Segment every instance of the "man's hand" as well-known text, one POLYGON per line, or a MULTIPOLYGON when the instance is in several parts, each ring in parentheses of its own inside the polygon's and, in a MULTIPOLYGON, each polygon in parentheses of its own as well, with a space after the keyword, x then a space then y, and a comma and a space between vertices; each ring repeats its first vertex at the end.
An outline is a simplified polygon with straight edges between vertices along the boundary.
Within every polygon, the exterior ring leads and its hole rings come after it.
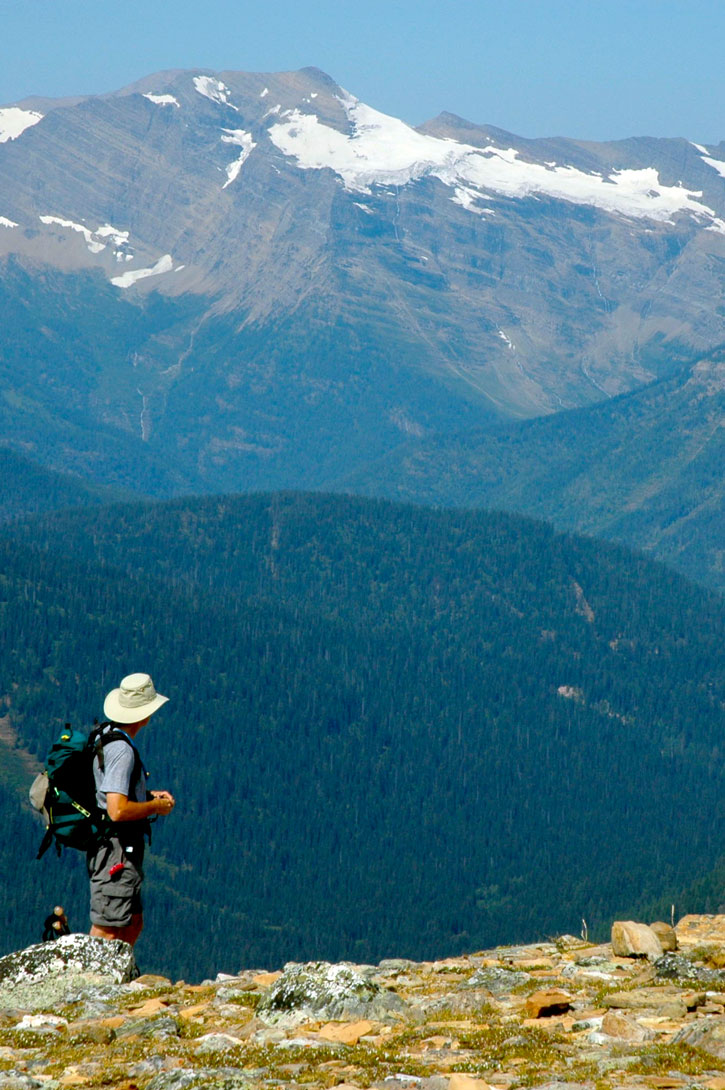
POLYGON ((144 802, 138 802, 130 800, 125 795, 108 792, 107 797, 107 810, 112 822, 139 821, 155 815, 168 815, 174 807, 175 801, 172 795, 166 791, 155 791, 150 793, 150 798, 144 802))
POLYGON ((152 791, 150 793, 153 799, 157 801, 159 805, 154 811, 161 815, 166 815, 171 812, 175 805, 175 801, 172 795, 167 791, 152 791))

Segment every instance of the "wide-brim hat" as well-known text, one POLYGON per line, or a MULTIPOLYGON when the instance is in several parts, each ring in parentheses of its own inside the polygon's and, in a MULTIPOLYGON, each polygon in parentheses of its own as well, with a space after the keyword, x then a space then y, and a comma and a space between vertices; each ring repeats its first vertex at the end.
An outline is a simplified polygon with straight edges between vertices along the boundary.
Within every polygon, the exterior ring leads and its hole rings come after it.
POLYGON ((107 719, 115 723, 132 724, 145 719, 159 709, 169 698, 157 693, 151 677, 144 673, 136 673, 127 676, 122 680, 119 687, 109 692, 104 701, 104 714, 107 719))

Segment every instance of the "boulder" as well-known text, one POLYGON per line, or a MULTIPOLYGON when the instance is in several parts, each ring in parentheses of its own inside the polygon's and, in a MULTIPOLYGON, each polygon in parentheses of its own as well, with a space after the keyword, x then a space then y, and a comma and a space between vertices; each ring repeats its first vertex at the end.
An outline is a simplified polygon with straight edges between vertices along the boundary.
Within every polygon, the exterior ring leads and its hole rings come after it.
POLYGON ((361 1037, 371 1034, 376 1028, 375 1023, 365 1020, 349 1023, 339 1023, 333 1022, 323 1025, 319 1031, 319 1037, 323 1040, 352 1046, 357 1045, 361 1037))
POLYGON ((677 951, 678 947, 677 933, 671 925, 661 921, 657 921, 650 925, 651 929, 656 934, 665 953, 677 951))
POLYGON ((394 991, 382 988, 371 979, 368 971, 346 963, 311 962, 306 964, 288 963, 280 977, 264 996, 257 1010, 258 1017, 267 1024, 285 1021, 292 1025, 305 1021, 349 1021, 367 1019, 374 1021, 389 1021, 392 1016, 403 1013, 409 1008, 394 991))
POLYGON ((672 1040, 672 1044, 685 1044, 691 1047, 696 1048, 721 1059, 725 1059, 725 1017, 709 1017, 694 1022, 687 1025, 677 1032, 672 1040))
POLYGON ((119 985, 129 981, 138 975, 132 947, 119 940, 107 940, 79 934, 62 937, 54 942, 37 944, 0 958, 0 1008, 13 1006, 28 1009, 47 1008, 63 1002, 94 985, 119 985))
POLYGON ((617 921, 612 924, 611 937, 612 951, 618 957, 638 957, 657 958, 662 955, 663 950, 659 939, 653 930, 648 925, 630 921, 617 921))
POLYGON ((657 978, 663 979, 684 981, 721 987, 725 984, 725 970, 710 969, 694 964, 686 957, 680 954, 667 953, 655 961, 654 966, 657 978))
POLYGON ((679 948, 684 949, 701 946, 725 946, 725 915, 693 914, 684 916, 675 927, 679 948))
POLYGON ((496 967, 489 967, 476 970, 468 979, 463 986, 467 988, 481 990, 495 996, 510 994, 514 988, 528 982, 531 978, 526 972, 496 967))
POLYGON ((550 1017, 563 1014, 570 1010, 572 1005, 572 997, 567 993, 559 989, 549 989, 535 992, 527 999, 525 1006, 526 1015, 530 1018, 539 1018, 550 1017))
POLYGON ((490 1090, 489 1085, 483 1080, 473 1075, 465 1073, 455 1073, 450 1076, 448 1083, 448 1090, 490 1090))
POLYGON ((26 1074, 12 1070, 0 1072, 0 1090, 40 1090, 44 1084, 40 1081, 26 1074))
POLYGON ((653 1034, 635 1021, 618 1011, 610 1011, 602 1018, 601 1032, 611 1037, 634 1043, 641 1043, 652 1038, 653 1034))
POLYGON ((162 1040, 179 1036, 179 1025, 173 1017, 168 1016, 153 1018, 136 1018, 125 1020, 121 1026, 116 1029, 116 1038, 129 1037, 135 1037, 162 1040))

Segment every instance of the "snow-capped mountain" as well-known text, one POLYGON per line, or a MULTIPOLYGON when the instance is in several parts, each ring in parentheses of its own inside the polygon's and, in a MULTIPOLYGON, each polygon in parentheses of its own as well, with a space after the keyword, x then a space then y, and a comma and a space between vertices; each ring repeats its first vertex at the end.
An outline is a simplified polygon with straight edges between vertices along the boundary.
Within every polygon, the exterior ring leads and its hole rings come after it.
POLYGON ((416 129, 363 103, 315 68, 292 73, 165 72, 108 95, 56 101, 33 99, 0 108, 0 288, 8 321, 2 359, 5 386, 14 392, 3 423, 10 441, 65 468, 87 468, 99 454, 98 424, 121 430, 113 445, 118 463, 155 452, 158 488, 320 484, 386 452, 403 436, 455 430, 501 416, 531 416, 597 401, 667 373, 676 360, 707 351, 722 341, 725 309, 725 143, 711 149, 682 140, 635 139, 604 145, 562 139, 526 140, 446 114, 416 129))

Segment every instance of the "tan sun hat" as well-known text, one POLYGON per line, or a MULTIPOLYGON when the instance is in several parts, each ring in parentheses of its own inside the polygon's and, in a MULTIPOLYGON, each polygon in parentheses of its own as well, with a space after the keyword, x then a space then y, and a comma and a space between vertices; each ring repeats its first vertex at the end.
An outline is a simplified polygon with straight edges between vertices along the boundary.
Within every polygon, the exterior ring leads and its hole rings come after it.
POLYGON ((167 702, 168 698, 157 693, 151 677, 144 673, 137 673, 126 676, 120 683, 120 687, 109 692, 104 701, 104 716, 114 723, 130 724, 137 723, 151 715, 167 702))

